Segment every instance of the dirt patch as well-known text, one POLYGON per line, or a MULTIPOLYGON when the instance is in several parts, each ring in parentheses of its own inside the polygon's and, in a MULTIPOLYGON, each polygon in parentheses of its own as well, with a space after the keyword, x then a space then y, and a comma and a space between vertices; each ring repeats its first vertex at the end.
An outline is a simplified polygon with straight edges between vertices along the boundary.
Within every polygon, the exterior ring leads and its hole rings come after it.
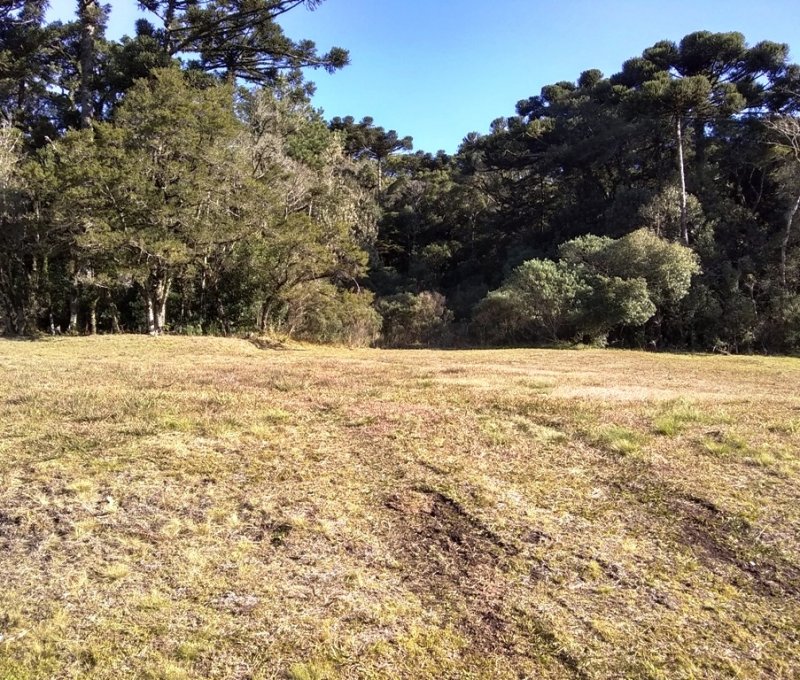
POLYGON ((408 587, 428 604, 449 603, 462 616, 458 624, 476 644, 493 646, 502 645, 509 624, 504 612, 506 591, 504 573, 507 569, 506 560, 515 551, 463 508, 458 502, 435 490, 407 490, 393 494, 386 499, 385 506, 396 514, 397 530, 396 558, 404 564, 403 571, 408 587))
POLYGON ((671 504, 681 518, 680 532, 683 541, 693 549, 700 560, 712 570, 719 563, 733 565, 751 578, 735 585, 748 586, 761 595, 779 597, 800 595, 800 568, 771 553, 760 542, 751 525, 739 518, 729 516, 714 504, 702 498, 687 495, 676 497, 671 504))
POLYGON ((291 523, 270 517, 263 509, 257 508, 248 502, 244 502, 239 507, 238 514, 241 521, 240 534, 255 542, 267 542, 276 548, 285 546, 293 529, 291 523))
MULTIPOLYGON (((565 650, 548 623, 513 598, 514 572, 512 561, 522 555, 519 548, 505 541, 455 500, 441 492, 429 489, 413 489, 391 494, 384 505, 396 515, 394 557, 401 563, 406 585, 423 600, 427 608, 443 612, 447 623, 461 631, 470 641, 470 649, 482 655, 500 655, 513 660, 513 665, 519 669, 529 667, 530 662, 549 655, 573 677, 586 678, 578 660, 565 650)), ((537 543, 549 540, 549 535, 534 530, 524 538, 525 542, 537 543)))
POLYGON ((734 577, 731 582, 738 588, 750 590, 759 595, 769 597, 800 597, 800 568, 779 555, 761 540, 761 532, 744 518, 728 512, 710 500, 684 492, 672 485, 661 482, 650 476, 648 469, 642 468, 635 478, 611 482, 611 486, 636 497, 643 506, 661 518, 664 514, 675 519, 672 523, 676 540, 691 550, 700 563, 717 575, 721 575, 720 567, 733 566, 743 574, 741 578, 734 577))

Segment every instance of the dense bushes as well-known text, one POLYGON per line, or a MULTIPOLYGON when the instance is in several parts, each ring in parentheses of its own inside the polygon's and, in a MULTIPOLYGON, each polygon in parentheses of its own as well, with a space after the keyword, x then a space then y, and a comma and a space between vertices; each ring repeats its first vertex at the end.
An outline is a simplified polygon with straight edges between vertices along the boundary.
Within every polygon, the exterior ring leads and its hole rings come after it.
POLYGON ((445 344, 448 340, 447 332, 449 323, 452 319, 452 313, 447 309, 444 297, 438 293, 426 291, 418 294, 404 293, 379 299, 377 308, 383 320, 382 344, 392 347, 410 347, 422 345, 445 344))
POLYGON ((657 314, 680 302, 688 293, 692 278, 699 270, 696 256, 686 247, 665 240, 646 230, 639 230, 619 239, 585 236, 570 241, 560 246, 561 261, 529 260, 514 269, 500 288, 492 292, 477 306, 474 316, 476 331, 483 340, 491 343, 545 341, 553 342, 563 339, 581 339, 603 344, 609 334, 627 327, 641 327, 657 314))

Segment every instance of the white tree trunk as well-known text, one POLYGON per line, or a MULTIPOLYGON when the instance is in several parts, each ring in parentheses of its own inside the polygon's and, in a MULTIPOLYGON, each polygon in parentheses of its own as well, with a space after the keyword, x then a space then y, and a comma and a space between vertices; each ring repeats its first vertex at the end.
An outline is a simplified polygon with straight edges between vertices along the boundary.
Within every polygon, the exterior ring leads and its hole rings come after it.
POLYGON ((687 201, 687 194, 685 172, 685 166, 683 146, 683 134, 681 117, 677 116, 676 129, 679 171, 681 186, 681 238, 687 246, 689 243, 688 220, 687 201))
POLYGON ((78 325, 79 303, 77 285, 75 284, 71 293, 69 304, 69 322, 67 330, 68 333, 78 333, 78 325))
POLYGON ((88 331, 90 335, 97 335, 97 305, 98 301, 96 298, 92 298, 90 302, 89 309, 89 316, 88 331))
POLYGON ((94 70, 96 46, 98 28, 101 18, 101 9, 98 0, 78 0, 78 15, 80 23, 80 79, 78 96, 80 113, 81 128, 85 129, 91 127, 94 114, 92 98, 92 82, 94 70))
POLYGON ((784 235, 781 244, 781 278, 784 289, 787 287, 786 267, 787 253, 793 223, 795 216, 800 208, 800 195, 798 195, 792 206, 787 210, 784 235))
POLYGON ((171 287, 171 278, 164 276, 152 276, 146 290, 148 332, 152 335, 159 335, 164 332, 166 325, 166 310, 167 300, 171 287))
POLYGON ((153 299, 152 295, 149 289, 145 293, 146 300, 148 333, 151 335, 155 335, 157 333, 153 299))

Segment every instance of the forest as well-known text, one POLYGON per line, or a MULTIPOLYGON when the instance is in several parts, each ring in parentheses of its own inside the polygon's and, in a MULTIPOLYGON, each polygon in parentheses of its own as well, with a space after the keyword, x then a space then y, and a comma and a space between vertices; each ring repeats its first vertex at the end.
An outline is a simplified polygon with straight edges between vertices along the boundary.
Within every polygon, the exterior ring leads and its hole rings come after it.
MULTIPOLYGON (((496 118, 486 135, 468 131, 455 155, 414 150, 412 139, 369 118, 327 117, 314 105, 312 71, 345 69, 350 54, 339 46, 322 53, 312 41, 285 36, 279 21, 286 12, 313 9, 321 0, 140 0, 146 15, 119 41, 105 36, 109 9, 97 0, 77 0, 73 22, 48 22, 46 0, 12 0, 0 6, 0 330, 7 335, 134 333, 220 334, 275 333, 315 342, 391 346, 513 346, 574 344, 702 351, 795 353, 800 349, 800 68, 789 60, 789 45, 766 41, 750 45, 743 34, 700 31, 648 46, 610 75, 588 67, 573 80, 554 83, 516 104, 513 114, 496 118)), ((513 102, 497 102, 498 111, 513 109, 513 102)))

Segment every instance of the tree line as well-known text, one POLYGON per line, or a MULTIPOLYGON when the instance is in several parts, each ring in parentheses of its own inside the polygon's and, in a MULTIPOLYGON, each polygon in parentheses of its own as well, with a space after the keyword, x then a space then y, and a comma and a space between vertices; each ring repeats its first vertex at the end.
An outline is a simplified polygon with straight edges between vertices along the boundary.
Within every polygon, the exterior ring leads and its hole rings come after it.
POLYGON ((800 203, 800 68, 789 61, 789 46, 771 42, 748 45, 741 33, 692 33, 677 43, 661 41, 608 76, 592 69, 518 103, 515 115, 495 119, 488 134, 469 133, 456 154, 413 152, 412 138, 353 117, 327 119, 313 105, 313 87, 302 75, 308 68, 342 69, 350 57, 339 47, 322 54, 310 40, 290 40, 279 27, 282 14, 320 4, 295 0, 148 0, 138 3, 148 17, 137 22, 132 36, 112 41, 104 35, 108 9, 95 0, 78 0, 73 22, 46 22, 44 0, 14 0, 0 8, 0 323, 5 334, 125 332, 233 333, 274 330, 317 341, 406 346, 433 344, 515 344, 569 342, 732 351, 796 351, 800 345, 800 244, 795 223, 800 203))
POLYGON ((540 94, 518 102, 515 115, 494 120, 489 134, 468 134, 455 156, 419 154, 394 159, 395 180, 382 198, 383 215, 378 238, 379 265, 369 275, 379 295, 391 295, 399 286, 407 295, 425 290, 442 297, 458 329, 467 328, 470 336, 494 344, 577 340, 626 346, 731 351, 795 351, 800 345, 800 241, 796 224, 800 197, 800 67, 790 62, 788 45, 765 41, 749 46, 742 34, 700 32, 676 42, 662 41, 623 63, 620 72, 607 77, 598 70, 586 70, 575 79, 542 87, 540 94))

